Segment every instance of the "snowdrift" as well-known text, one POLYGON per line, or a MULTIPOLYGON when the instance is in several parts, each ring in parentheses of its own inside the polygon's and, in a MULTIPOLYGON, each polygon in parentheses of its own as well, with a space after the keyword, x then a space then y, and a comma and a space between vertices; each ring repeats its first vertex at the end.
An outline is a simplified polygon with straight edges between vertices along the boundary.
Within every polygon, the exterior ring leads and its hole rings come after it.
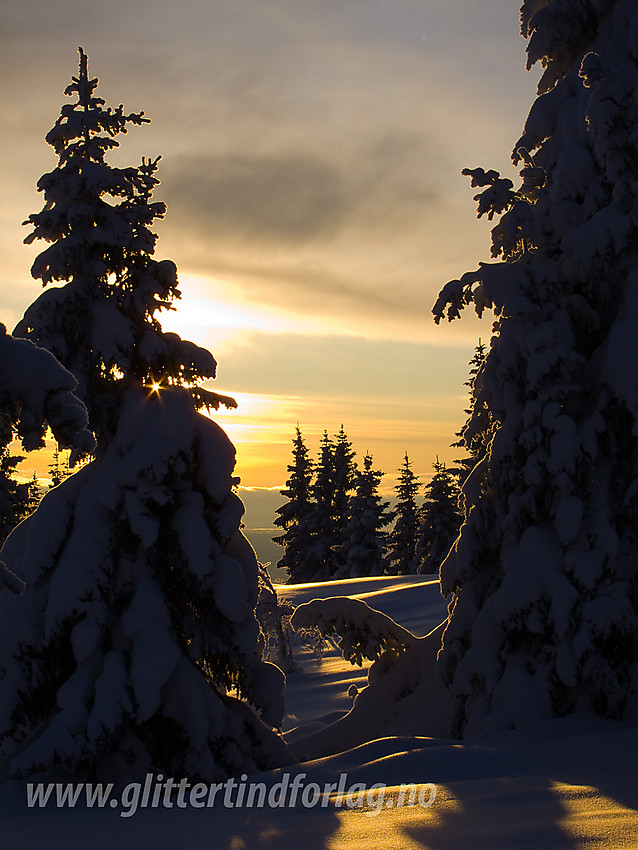
MULTIPOLYGON (((347 847, 416 850, 579 848, 635 848, 638 831, 638 795, 635 784, 635 755, 638 750, 637 726, 604 721, 582 714, 525 727, 513 732, 458 741, 387 733, 361 745, 349 744, 345 730, 339 742, 345 749, 336 755, 305 761, 294 767, 252 777, 272 788, 286 775, 303 775, 305 783, 336 783, 344 772, 349 784, 386 785, 384 806, 376 813, 367 809, 327 806, 227 808, 218 804, 211 808, 148 807, 125 819, 116 808, 89 808, 81 803, 71 808, 26 808, 25 786, 13 781, 0 785, 0 811, 3 849, 20 850, 46 843, 68 850, 85 848, 88 834, 93 849, 184 846, 192 850, 214 847, 228 850, 300 847, 310 850, 340 850, 347 847), (401 785, 434 783, 437 795, 430 807, 398 805, 401 785)), ((362 695, 367 670, 346 663, 335 646, 329 644, 321 658, 308 646, 295 645, 300 670, 288 676, 285 736, 295 746, 311 731, 324 732, 344 720, 353 703, 348 691, 354 683, 362 695)), ((446 608, 436 583, 426 577, 395 577, 278 588, 279 595, 294 605, 316 598, 353 594, 421 637, 437 625, 446 608)))

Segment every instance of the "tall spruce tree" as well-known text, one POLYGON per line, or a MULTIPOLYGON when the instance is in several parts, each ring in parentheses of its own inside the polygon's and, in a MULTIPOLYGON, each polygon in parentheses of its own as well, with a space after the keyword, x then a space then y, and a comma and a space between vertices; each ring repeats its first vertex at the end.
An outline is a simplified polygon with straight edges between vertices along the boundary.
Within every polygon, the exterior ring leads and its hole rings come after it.
POLYGON ((349 501, 348 520, 343 530, 343 542, 339 545, 338 556, 341 564, 334 578, 340 578, 384 575, 386 564, 386 550, 387 534, 384 529, 390 521, 389 502, 383 501, 379 493, 379 487, 383 474, 373 469, 373 457, 368 452, 363 459, 363 468, 356 471, 355 492, 349 501))
POLYGON ((469 363, 469 374, 465 385, 469 391, 469 398, 471 406, 465 410, 467 417, 465 424, 457 434, 458 440, 451 445, 466 450, 467 456, 455 461, 461 483, 476 465, 487 453, 493 430, 494 423, 484 399, 480 404, 475 404, 475 400, 480 396, 482 383, 481 370, 486 357, 487 349, 480 338, 469 363))
POLYGON ((215 374, 211 354, 162 331, 154 314, 176 297, 174 265, 153 261, 154 236, 147 229, 160 210, 149 201, 157 160, 136 169, 111 169, 103 160, 116 135, 143 118, 104 108, 81 51, 80 72, 66 91, 78 101, 66 107, 48 138, 60 155, 59 167, 40 182, 47 204, 33 220, 35 235, 53 243, 34 263, 35 276, 69 283, 46 291, 27 313, 19 328, 52 348, 77 376, 99 441, 97 458, 47 493, 36 511, 9 536, 1 553, 8 568, 28 585, 23 595, 0 594, 0 760, 8 759, 13 775, 24 776, 57 768, 81 777, 138 781, 150 771, 211 782, 280 765, 290 758, 275 731, 283 715, 283 673, 262 660, 263 640, 255 614, 259 570, 255 554, 239 529, 244 508, 234 491, 235 449, 220 427, 196 408, 217 405, 219 398, 197 386, 196 380, 215 374))
POLYGON ((78 380, 78 394, 87 405, 91 425, 98 439, 97 453, 103 452, 115 432, 124 394, 130 386, 160 386, 177 385, 189 388, 196 407, 236 406, 234 401, 199 387, 199 381, 216 377, 216 362, 209 352, 162 330, 156 313, 168 309, 180 295, 175 264, 169 260, 158 261, 153 257, 157 236, 149 228, 165 214, 165 204, 152 201, 159 159, 143 159, 141 165, 118 168, 107 163, 107 154, 119 145, 116 136, 127 133, 128 127, 150 122, 142 112, 125 114, 122 104, 113 110, 96 93, 98 79, 89 77, 87 56, 80 47, 79 73, 64 92, 75 101, 62 106, 60 117, 45 138, 58 155, 58 166, 39 180, 37 189, 44 194, 44 208, 24 222, 34 228, 25 241, 43 240, 51 244, 36 259, 30 272, 47 288, 28 309, 14 332, 50 350, 78 380), (48 286, 64 280, 64 286, 48 286))
POLYGON ((311 490, 311 508, 304 520, 300 523, 297 537, 298 543, 295 568, 290 576, 289 583, 320 581, 327 581, 336 570, 336 562, 332 548, 335 543, 333 514, 334 444, 325 430, 320 445, 319 455, 315 467, 315 478, 311 490))
POLYGON ((313 476, 313 463, 303 439, 301 430, 297 424, 292 453, 294 461, 287 467, 289 474, 285 489, 281 491, 281 495, 287 498, 287 502, 278 509, 274 524, 283 529, 283 534, 273 537, 273 541, 284 548, 284 553, 276 566, 287 570, 289 577, 296 573, 303 559, 309 540, 306 521, 313 508, 311 496, 313 476))
POLYGON ((394 523, 389 540, 388 563, 388 572, 401 575, 416 573, 419 565, 419 558, 417 552, 417 547, 419 527, 419 514, 417 502, 417 497, 421 485, 411 468, 411 463, 406 451, 403 464, 399 469, 399 477, 395 490, 397 497, 397 502, 393 513, 394 523))
POLYGON ((338 547, 343 541, 343 536, 350 512, 350 500, 355 487, 357 468, 355 460, 355 452, 342 424, 334 439, 333 464, 332 505, 334 545, 338 547))
POLYGON ((463 485, 469 513, 456 546, 442 568, 442 589, 451 598, 450 615, 439 660, 453 697, 452 733, 507 728, 537 719, 586 709, 614 718, 637 717, 638 681, 638 361, 636 357, 638 269, 635 246, 638 235, 638 97, 638 5, 628 0, 583 3, 576 0, 525 1, 521 13, 523 35, 528 38, 528 67, 539 61, 545 69, 522 136, 514 146, 513 161, 522 165, 520 188, 493 171, 469 170, 474 185, 480 187, 478 214, 498 217, 492 235, 494 262, 447 284, 434 308, 435 317, 455 319, 466 304, 495 310, 496 328, 473 407, 479 417, 485 405, 497 426, 488 452, 463 485))
POLYGON ((19 482, 17 478, 16 467, 24 459, 24 455, 17 455, 13 453, 5 446, 0 453, 0 546, 12 530, 27 514, 26 509, 27 495, 25 482, 19 482))
POLYGON ((457 477, 452 470, 447 469, 445 465, 439 461, 438 456, 434 465, 434 474, 431 481, 424 487, 424 500, 419 510, 419 526, 417 548, 419 563, 418 572, 424 574, 438 573, 440 567, 458 534, 463 517, 459 504, 460 493, 457 477))
POLYGON ((294 583, 332 580, 342 565, 342 546, 349 515, 349 504, 353 489, 356 467, 352 445, 342 425, 333 439, 324 431, 315 468, 315 477, 310 492, 311 506, 303 521, 299 523, 293 548, 295 563, 289 581, 294 583))

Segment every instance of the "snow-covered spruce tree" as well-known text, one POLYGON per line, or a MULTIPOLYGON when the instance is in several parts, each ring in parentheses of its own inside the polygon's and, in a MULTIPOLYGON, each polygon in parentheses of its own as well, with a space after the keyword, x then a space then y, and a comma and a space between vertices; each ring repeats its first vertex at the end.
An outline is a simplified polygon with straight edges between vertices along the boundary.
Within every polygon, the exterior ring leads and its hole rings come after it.
POLYGON ((15 466, 23 457, 10 454, 9 446, 15 437, 27 452, 43 447, 48 426, 62 446, 73 449, 70 461, 74 462, 80 455, 93 449, 94 441, 87 427, 87 410, 73 393, 77 385, 72 375, 60 365, 50 353, 25 340, 17 339, 8 334, 4 325, 0 324, 0 543, 4 540, 13 527, 27 515, 30 484, 17 484, 15 477, 15 466))
POLYGON ((417 553, 417 547, 419 527, 419 514, 417 502, 417 495, 421 487, 420 483, 411 468, 411 463, 406 451, 403 464, 399 469, 399 477, 395 490, 397 497, 397 502, 393 512, 394 524, 389 536, 388 557, 388 565, 387 569, 389 573, 402 575, 416 573, 419 565, 419 559, 417 553))
POLYGON ((332 548, 336 544, 333 508, 334 486, 334 444, 325 430, 321 441, 318 460, 315 465, 315 479, 311 489, 312 508, 298 527, 296 550, 296 563, 287 583, 298 583, 328 580, 336 570, 336 560, 332 548))
POLYGON ((1 554, 8 567, 28 585, 22 597, 0 594, 0 757, 10 757, 13 774, 26 776, 51 768, 66 768, 72 775, 138 779, 150 771, 211 781, 280 764, 287 759, 284 744, 270 728, 279 724, 283 711, 283 675, 278 668, 261 660, 262 639, 254 611, 258 592, 258 567, 254 551, 239 529, 243 506, 233 490, 234 447, 216 423, 194 411, 189 390, 171 386, 158 395, 132 389, 126 395, 117 430, 104 455, 46 493, 38 509, 10 535, 1 554))
POLYGON ((14 455, 6 446, 0 454, 0 545, 13 528, 28 515, 27 506, 28 497, 27 486, 24 482, 19 482, 16 477, 16 467, 24 459, 23 455, 14 455))
POLYGON ((432 480, 424 487, 424 500, 419 510, 419 527, 416 553, 419 560, 418 572, 422 574, 438 573, 441 564, 447 555, 458 534, 463 517, 459 505, 460 494, 457 476, 437 459, 434 465, 434 474, 432 480))
POLYGON ((37 507, 43 495, 43 489, 38 478, 36 470, 34 470, 31 478, 27 484, 26 497, 26 516, 30 515, 37 507))
POLYGON ((196 407, 218 408, 220 403, 235 407, 235 402, 199 387, 199 380, 215 377, 216 363, 211 353, 173 334, 163 332, 156 314, 180 297, 175 264, 168 260, 159 261, 153 258, 157 236, 149 229, 165 213, 165 204, 151 201, 159 159, 143 159, 139 166, 120 168, 110 166, 105 156, 120 144, 115 137, 127 133, 128 126, 148 123, 143 112, 125 114, 121 105, 116 109, 105 107, 104 100, 95 94, 99 79, 89 77, 87 57, 80 47, 79 73, 64 92, 76 100, 63 106, 58 120, 45 138, 58 155, 58 166, 39 180, 37 189, 44 194, 44 208, 24 222, 34 228, 25 241, 43 240, 52 244, 35 259, 31 272, 47 288, 29 308, 13 332, 50 350, 77 378, 79 396, 87 405, 91 425, 98 439, 97 454, 103 452, 114 434, 124 393, 132 385, 189 386, 196 407), (48 285, 66 280, 63 286, 48 285))
POLYGON ((345 530, 350 512, 350 500, 356 485, 357 466, 355 460, 355 452, 342 424, 334 439, 333 466, 333 485, 332 512, 334 523, 334 547, 337 552, 345 540, 345 530))
POLYGON ((287 570, 289 577, 295 573, 308 543, 308 536, 302 532, 313 506, 311 494, 313 477, 313 463, 306 446, 300 429, 297 424, 295 438, 293 439, 292 462, 287 468, 289 475, 281 495, 287 498, 286 503, 277 509, 274 525, 283 529, 283 533, 273 538, 273 541, 284 548, 284 553, 276 566, 287 570))
MULTIPOLYGON (((37 510, 9 536, 1 553, 6 565, 28 585, 23 595, 0 594, 0 760, 8 758, 14 775, 25 776, 48 770, 65 770, 73 776, 139 780, 149 771, 209 782, 282 764, 290 758, 275 728, 283 714, 283 675, 277 667, 262 661, 263 640, 255 615, 259 569, 253 549, 239 530, 244 507, 234 491, 235 450, 221 428, 195 409, 202 404, 214 406, 217 399, 194 384, 215 370, 212 355, 161 331, 153 314, 174 296, 175 268, 167 278, 149 254, 154 244, 142 225, 149 196, 135 196, 136 171, 121 174, 121 185, 100 156, 112 143, 94 136, 96 126, 115 133, 127 122, 120 113, 102 110, 82 54, 79 78, 69 91, 78 93, 80 106, 66 108, 53 136, 60 139, 61 167, 48 181, 51 222, 58 222, 62 234, 35 264, 54 278, 68 272, 71 282, 44 294, 27 314, 34 333, 48 329, 48 342, 69 359, 82 382, 100 444, 96 459, 46 494, 37 510), (119 195, 125 200, 112 207, 101 194, 119 195)), ((36 227, 48 227, 46 209, 36 227)))
POLYGON ((341 548, 348 519, 349 503, 356 473, 355 454, 342 425, 336 436, 331 440, 326 430, 322 438, 318 460, 315 467, 315 480, 311 490, 312 508, 305 520, 299 525, 298 562, 295 572, 291 576, 290 582, 325 581, 333 579, 342 564, 342 553, 341 548))
POLYGON ((357 470, 355 480, 355 492, 349 501, 348 521, 343 532, 343 540, 337 552, 341 565, 334 578, 340 578, 382 575, 385 571, 385 564, 387 533, 384 529, 390 521, 389 502, 383 501, 379 493, 379 485, 384 473, 372 469, 373 457, 369 453, 364 456, 363 469, 357 470))
MULTIPOLYGON (((466 478, 474 467, 486 454, 491 440, 494 423, 484 400, 481 406, 475 409, 471 406, 465 410, 467 419, 462 429, 455 435, 459 438, 451 446, 466 449, 467 456, 455 461, 460 482, 466 478)), ((469 364, 469 375, 465 385, 469 389, 469 403, 473 406, 475 397, 480 394, 481 384, 481 370, 487 354, 486 346, 479 340, 469 364)))
POLYGON ((51 483, 50 487, 57 486, 66 478, 70 475, 72 471, 68 462, 68 458, 61 458, 59 446, 54 450, 52 460, 48 467, 49 474, 51 483))
POLYGON ((480 412, 485 404, 497 424, 490 450, 463 485, 469 512, 458 541, 441 569, 442 590, 451 598, 450 616, 439 659, 453 696, 452 733, 506 728, 541 718, 587 709, 612 718, 638 717, 638 361, 635 355, 638 318, 638 4, 624 0, 555 0, 522 4, 523 35, 529 38, 528 66, 540 61, 545 69, 521 139, 515 144, 513 160, 523 165, 519 190, 495 172, 470 171, 474 185, 486 187, 477 197, 479 215, 501 216, 492 233, 494 262, 445 285, 434 310, 436 319, 457 317, 465 304, 495 310, 495 331, 473 407, 480 412))
POLYGON ((16 468, 26 457, 12 453, 8 446, 4 445, 0 453, 0 547, 14 527, 28 515, 29 488, 27 484, 18 480, 16 468))

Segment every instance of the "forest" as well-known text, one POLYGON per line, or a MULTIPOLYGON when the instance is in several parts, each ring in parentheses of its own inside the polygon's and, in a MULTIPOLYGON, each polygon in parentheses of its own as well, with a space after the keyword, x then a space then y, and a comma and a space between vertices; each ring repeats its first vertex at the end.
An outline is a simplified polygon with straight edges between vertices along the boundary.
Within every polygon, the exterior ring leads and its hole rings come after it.
MULTIPOLYGON (((119 789, 155 776, 214 786, 268 774, 267 783, 304 767, 331 775, 351 763, 363 782, 378 777, 376 760, 389 759, 387 785, 402 786, 392 768, 443 788, 453 753, 470 760, 474 742, 528 759, 537 733, 541 770, 556 771, 551 742, 575 736, 599 764, 614 729, 633 747, 638 716, 638 401, 636 299, 638 8, 628 0, 525 0, 520 13, 529 66, 543 68, 537 95, 511 158, 520 171, 520 186, 493 169, 467 168, 479 216, 491 220, 491 260, 443 285, 432 311, 436 323, 456 321, 465 310, 493 313, 493 337, 470 353, 466 423, 451 439, 461 458, 452 469, 435 459, 430 483, 421 485, 405 452, 392 504, 379 493, 382 476, 368 451, 359 465, 344 426, 332 437, 325 431, 314 460, 298 424, 275 527, 288 584, 274 586, 245 533, 234 446, 214 412, 236 407, 235 398, 210 388, 218 369, 212 352, 162 327, 161 317, 181 296, 177 264, 156 258, 156 225, 168 212, 156 198, 160 157, 118 167, 109 160, 130 128, 148 125, 146 114, 106 105, 83 48, 59 116, 46 136, 58 163, 37 182, 43 209, 28 216, 26 243, 44 244, 30 272, 43 288, 11 333, 0 327, 0 523, 0 767, 10 795, 24 782, 100 782, 119 789), (327 673, 326 650, 340 678, 347 663, 367 672, 347 689, 348 704, 310 724, 301 716, 303 682, 327 673), (43 446, 48 434, 69 457, 69 469, 54 455, 51 486, 43 495, 16 479, 17 456, 43 446), (422 622, 402 623, 417 610, 422 622)), ((623 806, 619 829, 635 828, 636 800, 623 784, 625 766, 607 796, 623 806)), ((566 785, 589 788, 596 779, 576 771, 566 785)), ((606 790, 596 786, 593 815, 606 790)))

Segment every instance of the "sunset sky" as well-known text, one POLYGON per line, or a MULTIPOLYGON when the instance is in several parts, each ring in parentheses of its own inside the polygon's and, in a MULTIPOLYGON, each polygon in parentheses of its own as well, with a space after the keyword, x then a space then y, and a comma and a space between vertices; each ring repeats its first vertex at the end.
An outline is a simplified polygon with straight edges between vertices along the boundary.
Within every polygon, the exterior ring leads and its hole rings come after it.
POLYGON ((441 285, 489 259, 489 224, 476 222, 470 182, 459 174, 463 167, 495 168, 517 180, 508 158, 531 104, 538 74, 525 72, 525 43, 519 34, 517 0, 198 0, 95 3, 88 0, 0 0, 0 60, 2 71, 0 241, 2 256, 0 319, 11 329, 41 288, 29 275, 31 261, 43 245, 24 246, 22 220, 42 207, 35 182, 57 162, 44 138, 66 99, 62 92, 77 69, 78 44, 89 54, 89 73, 100 78, 98 92, 110 105, 145 111, 152 123, 123 135, 112 164, 138 164, 141 155, 162 156, 156 199, 168 203, 155 256, 176 261, 184 299, 164 326, 211 349, 219 362, 217 389, 237 396, 240 410, 218 417, 238 448, 238 471, 245 487, 279 488, 284 483, 296 421, 315 454, 323 428, 334 434, 342 423, 361 457, 370 450, 389 487, 406 450, 418 475, 428 479, 436 454, 449 463, 457 454, 449 445, 465 417, 467 365, 479 336, 488 339, 492 321, 472 318, 437 328, 430 311, 441 285))

